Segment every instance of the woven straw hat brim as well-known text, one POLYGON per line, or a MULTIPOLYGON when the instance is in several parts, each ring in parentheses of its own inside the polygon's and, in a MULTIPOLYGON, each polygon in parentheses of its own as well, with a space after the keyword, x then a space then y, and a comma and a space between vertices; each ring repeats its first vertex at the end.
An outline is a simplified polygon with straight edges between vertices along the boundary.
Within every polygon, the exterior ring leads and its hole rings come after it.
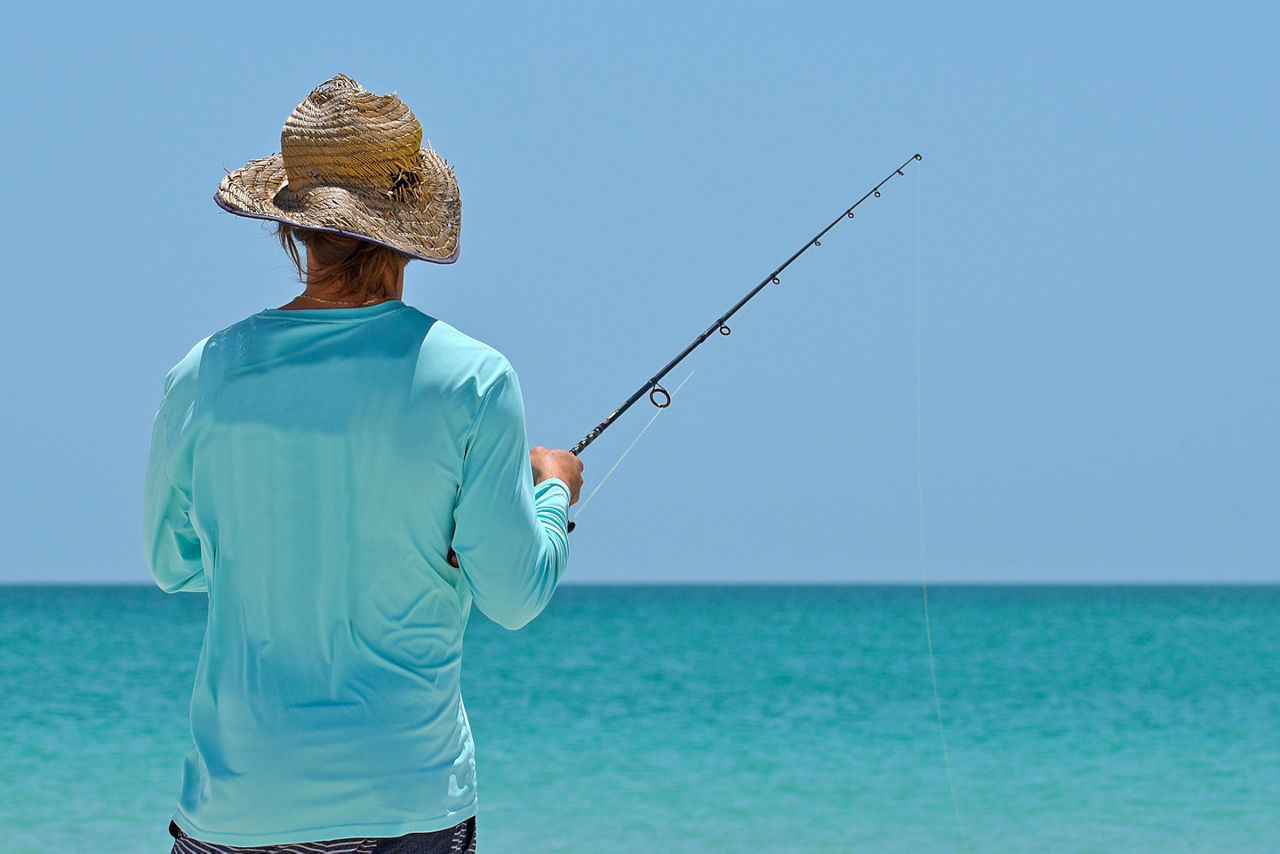
POLYGON ((290 190, 282 153, 251 162, 224 177, 215 196, 216 203, 228 212, 245 217, 281 222, 299 227, 366 240, 432 263, 448 264, 456 261, 459 253, 460 201, 456 178, 445 160, 428 147, 420 148, 424 178, 420 191, 403 200, 389 195, 371 192, 369 188, 330 184, 315 186, 300 194, 290 190))

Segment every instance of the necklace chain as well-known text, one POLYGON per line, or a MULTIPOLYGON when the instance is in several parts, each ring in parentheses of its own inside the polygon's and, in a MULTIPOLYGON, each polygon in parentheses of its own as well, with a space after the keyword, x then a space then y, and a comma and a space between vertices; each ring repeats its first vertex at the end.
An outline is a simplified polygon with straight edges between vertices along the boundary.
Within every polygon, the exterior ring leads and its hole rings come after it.
POLYGON ((377 297, 361 302, 339 301, 330 300, 318 297, 305 292, 300 294, 300 298, 311 300, 322 304, 349 307, 361 307, 384 301, 386 297, 377 297))

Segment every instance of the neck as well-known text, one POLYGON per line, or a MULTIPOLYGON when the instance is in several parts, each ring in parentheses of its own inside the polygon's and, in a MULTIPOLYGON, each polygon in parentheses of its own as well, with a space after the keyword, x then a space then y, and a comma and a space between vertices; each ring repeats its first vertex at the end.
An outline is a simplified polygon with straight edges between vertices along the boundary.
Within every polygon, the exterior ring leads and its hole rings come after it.
POLYGON ((404 267, 399 268, 398 272, 384 280, 382 292, 376 293, 365 292, 353 295, 344 288, 345 282, 323 281, 316 281, 315 270, 308 264, 308 283, 303 293, 280 308, 285 309, 331 309, 360 307, 403 298, 404 267))

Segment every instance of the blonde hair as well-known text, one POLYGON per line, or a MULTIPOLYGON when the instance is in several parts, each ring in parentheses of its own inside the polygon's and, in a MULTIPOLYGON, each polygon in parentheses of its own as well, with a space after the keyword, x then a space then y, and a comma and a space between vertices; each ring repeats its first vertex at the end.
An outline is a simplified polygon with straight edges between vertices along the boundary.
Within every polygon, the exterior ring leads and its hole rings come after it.
POLYGON ((332 294, 342 299, 365 299, 387 295, 386 284, 411 260, 410 256, 388 247, 355 238, 278 223, 275 234, 298 271, 299 280, 306 285, 322 285, 335 286, 332 294), (307 264, 303 262, 298 243, 305 247, 307 264))

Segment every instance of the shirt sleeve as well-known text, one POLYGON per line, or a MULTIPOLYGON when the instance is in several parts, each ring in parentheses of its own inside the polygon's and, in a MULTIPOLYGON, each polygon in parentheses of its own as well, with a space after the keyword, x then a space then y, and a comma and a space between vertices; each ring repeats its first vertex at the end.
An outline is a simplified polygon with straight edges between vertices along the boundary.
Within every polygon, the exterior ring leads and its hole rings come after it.
POLYGON ((170 464, 168 414, 172 377, 166 383, 166 393, 155 419, 146 475, 143 505, 143 532, 144 548, 150 569, 159 587, 166 592, 206 592, 207 588, 202 559, 200 542, 189 516, 191 505, 190 493, 174 486, 169 471, 170 464))
POLYGON ((555 478, 533 485, 522 397, 515 373, 508 368, 491 386, 484 398, 463 463, 461 488, 455 510, 454 549, 477 606, 486 616, 508 629, 518 629, 537 616, 551 599, 567 562, 569 490, 563 482, 555 478))

